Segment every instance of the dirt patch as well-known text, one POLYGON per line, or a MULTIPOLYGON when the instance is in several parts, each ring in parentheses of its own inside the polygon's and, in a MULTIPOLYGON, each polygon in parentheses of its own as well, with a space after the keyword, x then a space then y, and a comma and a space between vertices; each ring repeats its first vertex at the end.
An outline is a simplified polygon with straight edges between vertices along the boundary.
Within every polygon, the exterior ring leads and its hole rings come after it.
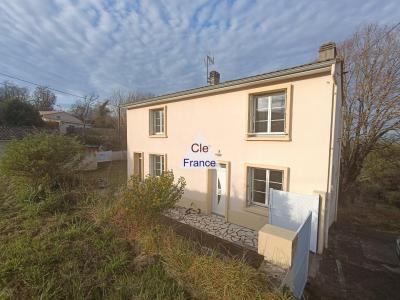
POLYGON ((397 234, 380 232, 351 225, 350 224, 337 224, 330 230, 329 241, 329 247, 320 259, 319 264, 319 270, 314 279, 311 279, 306 289, 306 294, 309 299, 399 299, 400 291, 400 274, 392 271, 396 269, 400 270, 400 266, 394 251, 394 244, 397 234))

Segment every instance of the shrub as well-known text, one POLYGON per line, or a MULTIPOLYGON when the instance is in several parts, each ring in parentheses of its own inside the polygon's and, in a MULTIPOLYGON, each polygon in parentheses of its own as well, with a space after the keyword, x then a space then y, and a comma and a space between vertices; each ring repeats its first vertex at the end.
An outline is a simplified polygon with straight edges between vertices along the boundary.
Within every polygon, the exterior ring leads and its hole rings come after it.
POLYGON ((55 134, 40 133, 28 136, 21 140, 15 140, 10 143, 0 161, 0 171, 7 176, 18 179, 23 181, 31 187, 37 192, 57 188, 69 183, 75 172, 83 149, 83 146, 73 138, 55 134))
POLYGON ((44 126, 44 123, 37 109, 34 108, 34 106, 27 102, 16 98, 9 98, 4 101, 0 102, 0 114, 2 118, 0 122, 5 125, 12 126, 44 126))
POLYGON ((398 179, 400 175, 400 144, 397 143, 389 145, 382 144, 368 155, 365 161, 360 175, 357 182, 359 191, 358 196, 367 202, 375 203, 384 203, 386 204, 400 206, 400 202, 398 197, 400 194, 400 187, 398 183, 398 179))
POLYGON ((168 209, 174 207, 176 203, 180 200, 183 194, 186 183, 184 178, 180 177, 176 183, 174 183, 174 176, 172 172, 165 172, 160 176, 155 177, 147 176, 143 181, 137 176, 132 176, 130 179, 127 187, 122 194, 122 199, 137 221, 148 221, 156 218, 162 213, 168 209))

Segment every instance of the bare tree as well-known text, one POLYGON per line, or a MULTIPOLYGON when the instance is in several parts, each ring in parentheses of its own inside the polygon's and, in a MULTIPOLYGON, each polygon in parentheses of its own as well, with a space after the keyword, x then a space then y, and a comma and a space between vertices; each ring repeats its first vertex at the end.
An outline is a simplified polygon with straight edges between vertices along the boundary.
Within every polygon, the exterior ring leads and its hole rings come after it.
POLYGON ((32 97, 32 102, 33 104, 38 110, 49 111, 53 110, 56 102, 56 96, 48 87, 42 86, 38 86, 34 91, 32 97))
POLYGON ((343 122, 340 187, 342 200, 349 197, 362 168, 363 163, 368 154, 377 146, 380 141, 390 141, 398 138, 400 126, 400 36, 399 31, 393 28, 383 27, 376 25, 368 25, 361 29, 339 46, 339 53, 344 61, 344 71, 343 94, 344 98, 343 109, 343 122))
POLYGON ((5 82, 1 83, 0 90, 0 101, 3 101, 9 99, 17 99, 23 101, 28 101, 29 97, 29 91, 27 88, 18 86, 13 83, 8 81, 3 81, 5 82))
POLYGON ((115 128, 117 128, 121 146, 121 148, 125 148, 126 144, 127 121, 126 116, 126 109, 124 106, 124 104, 136 102, 154 97, 155 96, 153 93, 136 91, 124 92, 120 90, 114 90, 109 98, 109 102, 110 108, 114 117, 115 123, 115 128))
POLYGON ((98 102, 93 109, 93 114, 92 118, 93 124, 95 127, 106 128, 113 128, 114 122, 113 118, 111 115, 111 110, 109 106, 109 104, 110 100, 106 100, 102 102, 98 102))
POLYGON ((98 99, 98 95, 90 94, 92 95, 87 95, 83 97, 84 98, 78 100, 72 105, 71 109, 71 113, 74 115, 83 122, 84 134, 85 135, 86 128, 89 123, 90 123, 91 117, 93 110, 93 108, 98 99))

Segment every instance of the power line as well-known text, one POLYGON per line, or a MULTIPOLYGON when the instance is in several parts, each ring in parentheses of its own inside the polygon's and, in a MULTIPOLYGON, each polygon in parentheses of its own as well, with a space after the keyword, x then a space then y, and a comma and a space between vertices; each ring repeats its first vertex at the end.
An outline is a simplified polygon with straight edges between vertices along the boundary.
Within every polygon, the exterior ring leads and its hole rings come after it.
MULTIPOLYGON (((42 86, 44 85, 40 84, 30 81, 11 75, 0 72, 0 75, 10 78, 33 85, 38 86, 42 86)), ((84 99, 85 99, 85 97, 80 95, 75 94, 58 89, 47 86, 46 86, 48 89, 58 93, 60 93, 79 98, 84 99)), ((389 29, 386 33, 367 48, 368 49, 374 46, 378 43, 387 35, 394 30, 399 26, 400 26, 400 22, 399 22, 389 29)), ((208 67, 210 64, 214 64, 214 58, 209 55, 207 55, 205 59, 205 63, 207 66, 207 71, 208 71, 208 67)), ((208 80, 208 72, 207 73, 207 82, 208 80)), ((156 60, 151 60, 154 61, 159 59, 154 59, 156 60)))
MULTIPOLYGON (((33 85, 38 86, 43 86, 43 85, 30 81, 24 79, 11 75, 0 72, 0 75, 20 81, 33 85)), ((48 89, 58 93, 60 93, 83 99, 85 99, 85 97, 80 95, 78 95, 68 92, 54 88, 53 88, 46 86, 48 89)))
MULTIPOLYGON (((20 55, 13 53, 11 54, 6 52, 2 52, 1 54, 0 52, 0 57, 3 56, 7 56, 16 62, 20 64, 22 62, 34 68, 35 70, 40 69, 41 69, 40 72, 43 73, 47 73, 47 75, 55 77, 54 76, 66 81, 68 79, 67 78, 58 73, 43 69, 37 65, 36 65, 29 61, 25 58, 20 55)), ((0 61, 0 63, 1 63, 7 66, 7 64, 5 61, 4 63, 0 61)), ((0 44, 1 46, 1 42, 0 44)))

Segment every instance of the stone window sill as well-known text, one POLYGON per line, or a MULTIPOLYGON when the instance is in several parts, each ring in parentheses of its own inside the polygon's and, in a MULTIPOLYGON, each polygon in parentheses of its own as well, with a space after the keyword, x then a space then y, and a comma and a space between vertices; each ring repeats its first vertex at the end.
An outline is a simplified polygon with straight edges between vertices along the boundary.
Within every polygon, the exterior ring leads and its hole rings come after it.
POLYGON ((246 211, 252 213, 264 216, 268 216, 268 208, 266 207, 262 207, 254 205, 248 205, 250 206, 246 206, 245 209, 246 211))
POLYGON ((159 134, 155 135, 149 135, 150 138, 167 138, 167 135, 165 134, 159 134))
POLYGON ((247 133, 246 138, 247 141, 290 141, 291 139, 289 135, 290 134, 279 134, 275 135, 271 134, 269 135, 265 134, 261 134, 247 133))

